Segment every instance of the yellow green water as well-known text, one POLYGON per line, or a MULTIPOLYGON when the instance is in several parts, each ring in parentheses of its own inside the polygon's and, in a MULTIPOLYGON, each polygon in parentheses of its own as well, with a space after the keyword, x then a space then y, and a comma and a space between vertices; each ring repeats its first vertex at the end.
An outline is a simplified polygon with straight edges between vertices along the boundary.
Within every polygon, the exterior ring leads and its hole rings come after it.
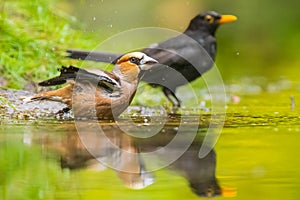
MULTIPOLYGON (((180 171, 173 168, 164 168, 153 172, 154 183, 140 190, 129 188, 116 171, 108 168, 99 170, 79 164, 86 162, 86 153, 78 143, 78 139, 74 139, 77 134, 72 121, 36 120, 35 122, 21 121, 17 124, 2 124, 0 130, 0 199, 6 200, 15 199, 150 199, 158 198, 171 199, 199 199, 203 198, 195 194, 189 185, 189 181, 180 171), (73 163, 76 169, 61 168, 63 158, 73 163)), ((222 196, 215 197, 219 199, 299 199, 300 173, 299 169, 300 159, 298 155, 300 148, 299 140, 300 140, 299 112, 286 110, 279 107, 275 113, 248 112, 249 107, 245 107, 241 113, 236 112, 228 113, 228 117, 219 139, 214 149, 216 156, 216 177, 223 192, 222 196)), ((196 175, 203 169, 193 168, 192 174, 196 175)), ((149 146, 154 147, 157 140, 153 139, 149 146)))

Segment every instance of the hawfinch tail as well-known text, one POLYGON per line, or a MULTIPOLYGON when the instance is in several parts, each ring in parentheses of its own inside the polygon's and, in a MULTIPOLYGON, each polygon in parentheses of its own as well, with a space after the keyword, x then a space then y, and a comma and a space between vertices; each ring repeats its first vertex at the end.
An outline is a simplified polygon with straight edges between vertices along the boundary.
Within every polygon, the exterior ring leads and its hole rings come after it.
POLYGON ((51 79, 39 83, 40 86, 49 86, 67 83, 69 84, 64 87, 53 91, 42 92, 32 97, 25 98, 25 101, 47 100, 61 102, 67 104, 68 108, 72 108, 75 117, 79 117, 105 119, 113 119, 118 117, 130 104, 136 92, 139 80, 139 73, 143 70, 149 70, 154 64, 159 63, 154 59, 141 52, 133 52, 124 55, 117 59, 112 72, 108 72, 96 69, 80 69, 73 66, 59 68, 60 75, 51 79))

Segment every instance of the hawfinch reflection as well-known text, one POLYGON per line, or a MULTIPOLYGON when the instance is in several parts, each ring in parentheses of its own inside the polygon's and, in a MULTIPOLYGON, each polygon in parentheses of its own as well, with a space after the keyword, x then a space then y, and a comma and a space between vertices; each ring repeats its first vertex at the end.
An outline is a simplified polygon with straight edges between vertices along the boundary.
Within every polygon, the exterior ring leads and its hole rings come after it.
POLYGON ((68 105, 68 108, 72 108, 75 117, 83 117, 103 119, 112 119, 118 117, 130 104, 135 94, 139 80, 139 73, 143 70, 147 70, 151 68, 151 66, 157 63, 157 61, 143 53, 139 52, 132 52, 124 55, 117 60, 112 72, 108 72, 96 69, 81 69, 72 66, 59 68, 60 76, 39 83, 40 86, 49 86, 67 83, 69 84, 62 88, 53 91, 43 92, 31 97, 25 99, 25 101, 46 100, 62 102, 68 105))

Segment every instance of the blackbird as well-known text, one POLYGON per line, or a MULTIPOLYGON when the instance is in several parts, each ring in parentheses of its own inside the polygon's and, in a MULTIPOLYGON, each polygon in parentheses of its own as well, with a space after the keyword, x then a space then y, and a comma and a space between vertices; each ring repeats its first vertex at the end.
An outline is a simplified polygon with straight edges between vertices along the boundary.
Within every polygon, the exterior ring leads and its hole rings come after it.
MULTIPOLYGON (((193 81, 198 78, 204 73, 211 69, 214 64, 216 53, 216 42, 215 33, 220 24, 236 21, 237 17, 233 15, 221 15, 214 11, 208 11, 210 12, 201 13, 193 18, 185 31, 179 35, 157 44, 153 44, 141 51, 158 61, 158 62, 164 66, 155 66, 150 70, 144 72, 141 77, 141 80, 156 86, 161 86, 163 91, 166 96, 172 103, 174 107, 180 107, 180 100, 176 97, 175 92, 177 87, 181 86, 193 81)), ((103 52, 94 52, 82 50, 76 50, 71 49, 67 50, 69 58, 102 62, 114 63, 121 55, 117 53, 103 52)))

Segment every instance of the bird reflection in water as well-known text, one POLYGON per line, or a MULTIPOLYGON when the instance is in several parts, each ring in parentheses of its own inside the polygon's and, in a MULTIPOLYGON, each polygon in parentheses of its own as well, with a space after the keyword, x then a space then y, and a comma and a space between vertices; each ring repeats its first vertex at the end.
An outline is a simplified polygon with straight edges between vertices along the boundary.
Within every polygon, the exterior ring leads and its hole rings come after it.
MULTIPOLYGON (((75 128, 69 132, 63 140, 63 152, 61 156, 61 164, 62 168, 76 169, 85 168, 92 168, 95 170, 101 170, 106 169, 107 165, 115 170, 118 176, 127 187, 134 189, 142 189, 152 184, 155 180, 154 171, 147 171, 147 166, 145 163, 157 161, 147 161, 138 153, 154 151, 165 146, 174 138, 177 133, 177 129, 173 126, 164 126, 162 131, 151 137, 142 139, 133 137, 125 133, 114 123, 91 123, 82 121, 77 124, 77 129, 80 125, 80 133, 79 136, 75 128), (104 134, 100 134, 94 131, 96 126, 101 128, 104 134)), ((206 157, 200 159, 198 155, 202 142, 201 138, 196 137, 193 142, 180 158, 168 166, 168 168, 177 172, 187 179, 192 190, 196 195, 210 197, 221 195, 221 189, 215 174, 216 164, 216 154, 213 149, 206 157)), ((172 152, 167 153, 172 154, 172 152)))

